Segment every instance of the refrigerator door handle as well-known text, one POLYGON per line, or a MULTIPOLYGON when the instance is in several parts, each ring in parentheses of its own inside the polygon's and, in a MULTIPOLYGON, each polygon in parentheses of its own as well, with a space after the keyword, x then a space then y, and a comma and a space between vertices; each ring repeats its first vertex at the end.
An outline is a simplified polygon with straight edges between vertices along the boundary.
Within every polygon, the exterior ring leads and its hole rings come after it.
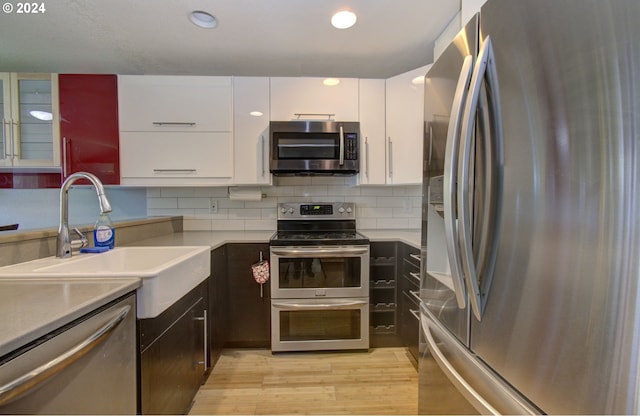
POLYGON ((466 294, 463 279, 457 232, 455 211, 456 203, 457 172, 458 150, 460 139, 460 123, 467 96, 467 92, 473 69, 473 60, 471 55, 467 55, 464 60, 457 84, 448 127, 445 152, 445 159, 443 187, 444 220, 446 245, 454 290, 458 307, 462 309, 466 307, 466 294))
POLYGON ((426 342, 426 349, 449 380, 467 401, 481 414, 491 414, 495 415, 506 414, 530 415, 541 414, 541 410, 537 408, 498 376, 471 351, 466 348, 436 319, 427 306, 423 302, 420 306, 420 332, 426 342))
MULTIPOLYGON (((462 123, 460 157, 458 164, 458 175, 460 179, 458 189, 458 209, 459 227, 464 275, 472 309, 477 320, 481 321, 491 282, 492 273, 488 272, 484 274, 482 284, 478 278, 478 269, 474 260, 472 233, 473 233, 470 193, 470 168, 473 163, 471 157, 474 152, 472 146, 475 121, 480 99, 481 88, 483 81, 487 79, 489 100, 492 105, 490 116, 495 118, 493 124, 495 128, 493 140, 501 143, 501 123, 498 103, 497 82, 491 38, 487 37, 482 46, 477 59, 469 90, 469 98, 466 103, 462 123)), ((496 188, 495 179, 492 173, 498 168, 496 158, 490 156, 488 160, 490 165, 486 169, 490 173, 486 175, 488 193, 486 198, 488 202, 482 219, 479 256, 478 265, 486 265, 490 256, 491 245, 486 240, 491 239, 495 240, 495 230, 490 230, 489 222, 497 214, 485 212, 493 207, 495 197, 494 192, 496 188)))
POLYGON ((499 415, 500 413, 488 402, 459 374, 451 363, 447 359, 445 355, 440 349, 431 332, 431 328, 429 324, 430 318, 422 319, 421 323, 425 337, 427 346, 438 365, 452 383, 458 390, 472 405, 477 410, 482 414, 486 414, 499 415))

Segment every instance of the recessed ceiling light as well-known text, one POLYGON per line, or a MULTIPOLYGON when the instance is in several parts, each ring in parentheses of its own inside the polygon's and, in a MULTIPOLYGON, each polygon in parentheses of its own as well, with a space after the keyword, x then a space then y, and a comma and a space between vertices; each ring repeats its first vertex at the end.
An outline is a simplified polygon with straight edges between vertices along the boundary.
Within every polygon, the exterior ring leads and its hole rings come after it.
POLYGON ((199 27, 204 28, 215 28, 217 25, 217 19, 211 14, 207 12, 203 11, 194 11, 190 13, 189 18, 191 22, 199 27))
POLYGON ((323 80, 323 85, 328 86, 335 86, 339 84, 340 82, 340 80, 336 78, 327 78, 323 80))
POLYGON ((250 116, 259 117, 263 116, 263 113, 259 111, 252 111, 248 114, 252 115, 250 116))
POLYGON ((333 26, 339 29, 344 29, 348 28, 352 26, 356 23, 357 17, 354 12, 348 11, 341 11, 334 14, 331 19, 331 22, 333 26))

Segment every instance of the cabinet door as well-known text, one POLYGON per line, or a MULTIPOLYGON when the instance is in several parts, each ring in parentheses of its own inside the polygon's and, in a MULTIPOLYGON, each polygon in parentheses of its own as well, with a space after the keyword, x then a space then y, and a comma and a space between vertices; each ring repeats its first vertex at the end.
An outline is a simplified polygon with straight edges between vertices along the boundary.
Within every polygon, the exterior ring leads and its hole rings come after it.
POLYGON ((234 168, 233 183, 238 184, 271 184, 271 179, 268 163, 269 151, 269 123, 270 115, 269 92, 269 77, 233 77, 234 135, 234 168))
POLYGON ((399 264, 401 293, 400 304, 400 330, 404 345, 408 348, 416 361, 418 360, 419 322, 419 314, 420 296, 419 292, 420 282, 420 250, 403 243, 400 243, 401 253, 401 263, 399 264))
POLYGON ((118 106, 117 83, 117 75, 79 74, 59 74, 60 129, 62 140, 62 155, 63 179, 74 172, 85 171, 95 174, 104 184, 120 184, 118 106))
POLYGON ((60 167, 59 130, 58 87, 57 74, 38 74, 12 73, 2 75, 3 139, 3 158, 0 162, 2 166, 27 167, 60 167))
POLYGON ((230 132, 232 127, 232 110, 231 77, 164 76, 118 76, 120 131, 179 131, 202 132, 207 131, 230 132))
POLYGON ((271 120, 280 121, 292 120, 297 118, 296 114, 305 113, 299 118, 306 119, 328 119, 325 115, 332 114, 332 119, 340 121, 358 121, 358 79, 348 78, 341 78, 339 84, 334 86, 325 86, 323 82, 325 78, 305 77, 276 77, 271 79, 271 120), (320 114, 317 116, 309 116, 309 114, 320 114))
POLYGON ((209 304, 210 364, 211 367, 215 366, 227 340, 228 326, 228 298, 227 283, 228 279, 227 266, 227 255, 226 246, 224 245, 212 251, 211 258, 211 269, 212 271, 209 284, 209 304))
POLYGON ((385 79, 360 79, 359 84, 359 116, 361 137, 360 142, 360 164, 359 183, 363 185, 377 185, 386 183, 386 167, 385 110, 385 79))
POLYGON ((231 133, 165 132, 158 133, 150 132, 121 132, 120 136, 122 184, 138 185, 173 184, 186 186, 208 183, 216 183, 216 179, 222 181, 230 181, 233 172, 232 155, 232 140, 231 133))
POLYGON ((11 166, 11 136, 12 132, 11 115, 11 111, 10 78, 9 73, 0 73, 0 114, 2 121, 2 130, 0 134, 0 166, 11 166))
POLYGON ((228 314, 229 320, 227 346, 232 347, 245 347, 266 348, 270 347, 270 282, 265 283, 262 288, 254 279, 252 272, 251 265, 259 261, 261 252, 264 259, 269 257, 269 244, 227 244, 228 264, 228 314))
POLYGON ((208 285, 204 282, 183 297, 157 317, 138 321, 140 345, 140 402, 141 414, 185 414, 189 409, 190 405, 204 378, 205 345, 204 334, 205 295, 208 285))
POLYGON ((391 78, 386 80, 386 99, 387 157, 387 184, 419 184, 422 180, 422 171, 424 128, 423 116, 424 102, 424 84, 411 82, 417 77, 424 77, 430 66, 425 66, 391 78))

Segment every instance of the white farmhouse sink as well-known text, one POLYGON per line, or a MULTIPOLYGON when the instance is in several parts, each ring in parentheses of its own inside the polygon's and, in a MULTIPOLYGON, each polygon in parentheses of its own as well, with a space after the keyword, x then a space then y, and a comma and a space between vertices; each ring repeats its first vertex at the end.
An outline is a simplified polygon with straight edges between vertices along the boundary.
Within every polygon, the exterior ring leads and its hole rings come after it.
POLYGON ((152 318, 157 316, 204 280, 210 275, 210 246, 173 246, 171 247, 117 247, 105 253, 93 254, 75 254, 72 258, 64 259, 50 257, 12 265, 0 268, 0 278, 26 278, 37 279, 138 277, 142 279, 142 286, 137 292, 137 318, 152 318))

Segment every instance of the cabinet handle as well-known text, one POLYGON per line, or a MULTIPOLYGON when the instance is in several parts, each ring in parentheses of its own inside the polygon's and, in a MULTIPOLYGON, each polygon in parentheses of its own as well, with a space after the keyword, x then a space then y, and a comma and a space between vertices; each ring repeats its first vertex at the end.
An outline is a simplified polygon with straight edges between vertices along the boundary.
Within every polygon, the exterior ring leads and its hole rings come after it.
POLYGON ((66 179, 68 175, 68 168, 70 161, 70 140, 65 137, 67 136, 63 137, 63 149, 62 147, 63 155, 63 161, 62 165, 63 169, 63 178, 66 179))
POLYGON ((419 284, 420 281, 420 275, 418 273, 414 272, 409 272, 410 277, 411 276, 418 281, 419 284))
POLYGON ((421 262, 421 259, 420 255, 414 254, 409 254, 410 257, 418 261, 419 262, 421 262))
POLYGON ((344 165, 344 144, 345 146, 344 135, 343 126, 339 126, 339 165, 342 166, 344 165))
POLYGON ((203 316, 194 318, 195 321, 203 321, 203 361, 198 361, 194 363, 198 365, 203 365, 205 370, 208 368, 207 350, 208 344, 208 328, 207 309, 203 309, 203 316))
POLYGON ((169 126, 170 127, 177 127, 181 126, 192 127, 196 126, 196 122, 166 122, 158 121, 156 122, 152 122, 153 125, 159 127, 169 126))
POLYGON ((416 319, 416 320, 420 321, 420 319, 419 312, 417 310, 409 309, 409 311, 416 319))
POLYGON ((389 175, 390 179, 393 175, 393 147, 391 138, 389 135, 388 140, 388 157, 389 175))
POLYGON ((7 140, 6 129, 7 131, 7 125, 10 123, 3 119, 2 136, 3 152, 2 159, 8 158, 10 156, 9 145, 9 140, 7 140))
POLYGON ((265 142, 264 135, 262 135, 261 138, 261 159, 262 173, 262 177, 264 177, 266 172, 265 155, 265 142))
POLYGON ((369 177, 369 152, 368 137, 365 137, 365 164, 366 162, 365 175, 368 179, 369 177))
POLYGON ((116 316, 97 330, 91 335, 83 341, 59 356, 13 380, 4 385, 0 386, 0 406, 3 406, 24 395, 55 375, 85 355, 106 340, 129 313, 131 307, 128 305, 120 309, 116 316))
POLYGON ((20 147, 15 145, 17 144, 15 138, 19 138, 20 136, 19 127, 20 129, 19 123, 15 121, 10 122, 14 126, 11 130, 11 156, 12 160, 15 160, 16 158, 20 159, 20 150, 19 152, 20 147), (14 135, 15 132, 15 137, 14 135))
POLYGON ((194 169, 154 169, 152 170, 156 173, 173 172, 177 172, 194 173, 198 170, 194 169))
POLYGON ((301 116, 326 116, 328 120, 332 120, 330 119, 336 115, 333 113, 294 113, 294 114, 296 117, 296 119, 300 119, 301 116))
POLYGON ((419 293, 416 291, 408 290, 409 293, 419 304, 421 300, 419 293))

